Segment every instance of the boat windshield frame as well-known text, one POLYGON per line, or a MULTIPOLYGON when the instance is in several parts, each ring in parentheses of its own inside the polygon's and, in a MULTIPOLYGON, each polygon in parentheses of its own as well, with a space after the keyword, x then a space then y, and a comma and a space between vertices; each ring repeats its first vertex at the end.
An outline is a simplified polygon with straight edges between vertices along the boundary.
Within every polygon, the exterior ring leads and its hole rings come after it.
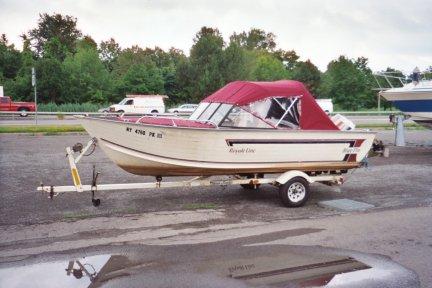
POLYGON ((255 128, 260 129, 300 129, 299 124, 297 128, 280 127, 280 125, 289 112, 290 113, 296 103, 297 105, 301 99, 302 95, 289 97, 292 101, 286 109, 278 99, 278 96, 268 97, 266 100, 270 99, 276 102, 284 112, 282 116, 274 122, 265 119, 258 113, 248 108, 248 105, 240 106, 231 104, 215 102, 201 102, 194 112, 188 119, 205 123, 210 123, 216 127, 235 128, 247 128, 251 129, 255 128), (240 109, 245 112, 233 112, 238 114, 246 112, 251 115, 257 127, 229 126, 223 124, 235 109, 240 109))

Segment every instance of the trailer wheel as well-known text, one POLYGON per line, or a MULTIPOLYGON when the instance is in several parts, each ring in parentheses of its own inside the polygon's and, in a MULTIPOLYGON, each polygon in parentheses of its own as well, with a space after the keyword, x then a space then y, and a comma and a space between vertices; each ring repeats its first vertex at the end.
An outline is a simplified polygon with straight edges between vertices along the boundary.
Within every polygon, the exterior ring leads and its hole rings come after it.
POLYGON ((21 108, 17 111, 20 112, 20 117, 26 117, 28 116, 27 112, 30 110, 26 108, 21 108))
POLYGON ((308 199, 310 195, 309 184, 307 180, 302 177, 295 177, 290 180, 284 184, 279 187, 279 195, 282 202, 286 207, 300 207, 304 205, 308 199))

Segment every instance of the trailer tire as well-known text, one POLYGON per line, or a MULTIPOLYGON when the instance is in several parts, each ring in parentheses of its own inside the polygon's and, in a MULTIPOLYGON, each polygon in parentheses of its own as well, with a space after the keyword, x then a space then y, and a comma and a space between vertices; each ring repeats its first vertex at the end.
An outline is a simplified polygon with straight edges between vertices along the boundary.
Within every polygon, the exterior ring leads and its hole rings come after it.
POLYGON ((27 108, 20 108, 19 107, 18 112, 20 112, 20 117, 26 117, 28 116, 27 112, 30 110, 27 108))
POLYGON ((310 195, 309 182, 305 178, 298 176, 300 177, 295 177, 291 179, 284 184, 279 187, 279 196, 284 206, 289 207, 300 207, 304 205, 308 200, 310 195))

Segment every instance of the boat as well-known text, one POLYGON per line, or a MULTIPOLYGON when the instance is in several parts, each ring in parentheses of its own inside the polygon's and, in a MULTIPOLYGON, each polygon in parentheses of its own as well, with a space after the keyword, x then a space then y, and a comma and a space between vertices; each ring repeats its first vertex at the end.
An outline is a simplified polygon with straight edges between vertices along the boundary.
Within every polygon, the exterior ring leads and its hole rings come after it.
POLYGON ((168 176, 243 175, 262 173, 280 173, 292 170, 307 172, 319 172, 342 171, 359 167, 370 149, 375 137, 375 132, 353 130, 343 131, 329 117, 319 106, 313 97, 301 82, 288 80, 270 82, 235 81, 230 83, 203 100, 188 120, 177 117, 138 116, 122 115, 114 117, 100 117, 82 116, 80 120, 84 128, 96 141, 109 158, 122 169, 134 174, 160 177, 168 176))
POLYGON ((389 101, 393 103, 394 106, 400 110, 406 115, 410 117, 413 121, 430 129, 432 129, 432 80, 420 80, 420 71, 417 67, 413 73, 413 82, 405 84, 401 87, 397 87, 382 91, 380 95, 389 101))

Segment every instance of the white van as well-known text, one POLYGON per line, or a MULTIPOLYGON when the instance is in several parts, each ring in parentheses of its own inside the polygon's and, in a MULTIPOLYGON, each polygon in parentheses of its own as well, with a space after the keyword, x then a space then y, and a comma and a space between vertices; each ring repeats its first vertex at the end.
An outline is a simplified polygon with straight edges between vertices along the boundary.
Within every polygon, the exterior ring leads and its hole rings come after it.
POLYGON ((320 106, 322 110, 328 114, 331 113, 333 113, 333 106, 332 99, 316 99, 317 104, 320 106))
POLYGON ((164 99, 169 97, 165 95, 127 95, 122 101, 117 104, 111 105, 109 108, 109 112, 131 113, 142 114, 158 114, 165 113, 165 108, 164 99))

